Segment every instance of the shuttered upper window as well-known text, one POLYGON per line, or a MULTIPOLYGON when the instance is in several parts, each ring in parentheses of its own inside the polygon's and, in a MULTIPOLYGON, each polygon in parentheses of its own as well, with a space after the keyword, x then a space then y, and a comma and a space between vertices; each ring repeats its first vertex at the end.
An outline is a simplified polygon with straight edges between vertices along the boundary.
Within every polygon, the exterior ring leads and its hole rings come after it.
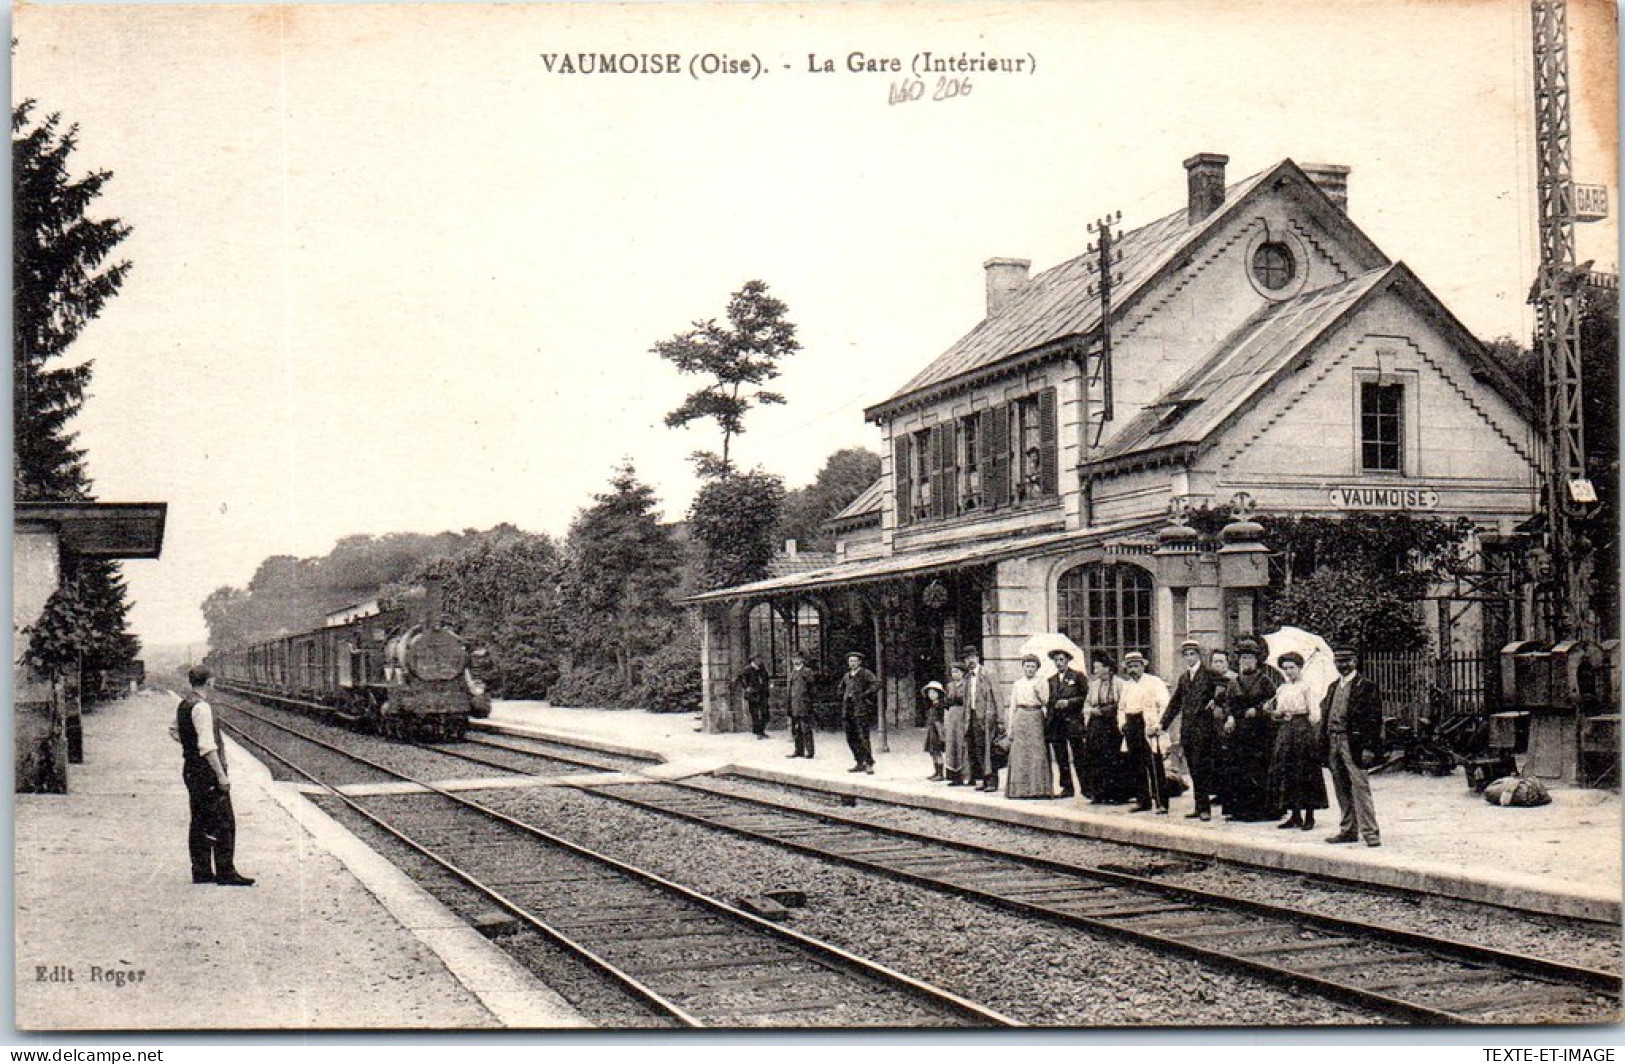
POLYGON ((898 525, 1008 508, 1052 498, 1058 493, 1056 393, 1053 388, 915 432, 894 437, 893 474, 898 525))

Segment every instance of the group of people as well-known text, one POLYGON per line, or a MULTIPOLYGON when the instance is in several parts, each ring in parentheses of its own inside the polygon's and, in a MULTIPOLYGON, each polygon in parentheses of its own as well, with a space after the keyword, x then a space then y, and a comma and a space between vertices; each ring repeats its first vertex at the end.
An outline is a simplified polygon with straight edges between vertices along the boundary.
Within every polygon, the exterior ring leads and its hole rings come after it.
POLYGON ((1003 792, 1012 799, 1082 798, 1096 804, 1133 803, 1132 811, 1168 814, 1170 789, 1183 784, 1169 772, 1162 740, 1177 728, 1179 750, 1190 778, 1193 807, 1187 818, 1210 821, 1217 805, 1227 820, 1256 821, 1281 818, 1280 829, 1314 830, 1316 812, 1330 806, 1322 768, 1330 770, 1341 814, 1339 829, 1327 842, 1381 844, 1365 768, 1379 751, 1382 701, 1376 685, 1358 673, 1358 652, 1349 646, 1334 649, 1338 676, 1315 707, 1299 653, 1284 653, 1271 666, 1258 639, 1244 636, 1231 653, 1188 640, 1179 647, 1183 666, 1172 687, 1148 670, 1145 655, 1133 650, 1124 656, 1121 672, 1110 653, 1094 652, 1088 677, 1075 669, 1071 651, 1057 648, 1048 654, 1055 674, 1040 682, 1041 660, 1034 654, 1022 658, 1023 675, 1009 686, 1009 712, 1001 710, 997 684, 984 676, 977 648, 965 648, 946 685, 933 681, 923 688, 928 703, 926 749, 935 764, 932 779, 997 792, 1001 769, 1007 773, 1003 792))
MULTIPOLYGON (((1132 811, 1168 814, 1170 793, 1183 783, 1168 767, 1182 760, 1194 805, 1186 817, 1209 822, 1217 806, 1227 821, 1257 821, 1281 818, 1281 829, 1313 830, 1316 812, 1330 807, 1322 768, 1330 771, 1342 819, 1330 842, 1380 845, 1380 833, 1364 769, 1380 745, 1381 695, 1374 683, 1359 674, 1357 650, 1343 645, 1333 651, 1339 677, 1315 706, 1300 654, 1286 652, 1270 664, 1259 639, 1243 636, 1232 653, 1188 640, 1179 647, 1182 666, 1172 685, 1148 671, 1145 655, 1135 650, 1124 655, 1121 669, 1109 653, 1093 652, 1088 676, 1078 670, 1069 649, 1050 650, 1054 674, 1040 680, 1041 660, 1034 654, 1022 658, 1022 675, 1005 688, 983 669, 979 648, 967 645, 946 680, 925 683, 926 751, 933 761, 931 780, 993 792, 1015 799, 1083 798, 1095 804, 1133 804, 1132 811)), ((837 687, 853 772, 873 774, 875 763, 869 735, 875 721, 880 682, 859 652, 851 652, 837 687)), ((814 719, 810 670, 800 654, 792 656, 787 688, 794 758, 814 757, 814 719)), ((739 679, 757 736, 767 736, 767 673, 755 660, 739 679)))

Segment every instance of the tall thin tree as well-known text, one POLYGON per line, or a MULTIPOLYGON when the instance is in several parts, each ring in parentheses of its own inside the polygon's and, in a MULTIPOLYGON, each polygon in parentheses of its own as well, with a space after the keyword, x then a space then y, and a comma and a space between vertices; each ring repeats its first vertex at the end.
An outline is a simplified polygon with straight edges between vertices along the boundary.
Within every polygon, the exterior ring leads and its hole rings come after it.
POLYGON ((696 321, 690 330, 655 344, 653 352, 676 366, 681 373, 710 377, 710 382, 688 396, 680 406, 665 416, 667 427, 683 427, 697 420, 714 420, 722 434, 721 454, 700 450, 692 455, 702 477, 722 477, 732 473, 731 443, 734 437, 744 432, 743 417, 753 406, 785 403, 784 395, 760 387, 780 374, 778 362, 800 350, 793 323, 787 320, 787 304, 769 294, 766 283, 752 279, 729 298, 726 327, 715 320, 696 321))

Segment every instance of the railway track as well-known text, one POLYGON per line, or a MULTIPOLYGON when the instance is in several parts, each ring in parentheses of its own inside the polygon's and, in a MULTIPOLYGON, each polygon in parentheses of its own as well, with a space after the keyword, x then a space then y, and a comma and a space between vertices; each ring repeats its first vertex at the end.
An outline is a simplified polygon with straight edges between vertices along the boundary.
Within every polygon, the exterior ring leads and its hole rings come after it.
POLYGON ((585 784, 579 789, 637 807, 1067 926, 1117 937, 1415 1023, 1470 1024, 1618 1018, 1620 977, 1616 974, 1394 928, 1296 910, 1117 872, 926 835, 772 801, 726 793, 690 783, 585 784))
POLYGON ((594 969, 660 1022, 689 1027, 1020 1026, 1016 1021, 958 996, 757 917, 462 797, 238 706, 237 712, 422 789, 422 795, 357 797, 343 793, 266 743, 264 734, 239 736, 305 779, 325 787, 347 809, 531 929, 594 969))

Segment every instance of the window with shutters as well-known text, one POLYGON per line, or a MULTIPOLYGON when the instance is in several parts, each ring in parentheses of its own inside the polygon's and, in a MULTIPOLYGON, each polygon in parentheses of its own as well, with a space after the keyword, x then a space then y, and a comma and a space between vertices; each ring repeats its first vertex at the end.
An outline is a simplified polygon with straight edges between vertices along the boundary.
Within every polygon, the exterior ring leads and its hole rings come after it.
POLYGON ((915 433, 913 437, 913 447, 915 462, 913 478, 914 486, 913 519, 917 521, 930 519, 932 515, 932 483, 933 477, 931 445, 932 433, 928 430, 915 433))
POLYGON ((1058 442, 1055 388, 1050 389, 894 438, 894 487, 899 525, 1000 510, 1057 496, 1058 442))
POLYGON ((981 415, 978 411, 958 421, 958 450, 960 481, 960 512, 970 512, 979 508, 981 499, 981 476, 979 456, 979 426, 981 415))

